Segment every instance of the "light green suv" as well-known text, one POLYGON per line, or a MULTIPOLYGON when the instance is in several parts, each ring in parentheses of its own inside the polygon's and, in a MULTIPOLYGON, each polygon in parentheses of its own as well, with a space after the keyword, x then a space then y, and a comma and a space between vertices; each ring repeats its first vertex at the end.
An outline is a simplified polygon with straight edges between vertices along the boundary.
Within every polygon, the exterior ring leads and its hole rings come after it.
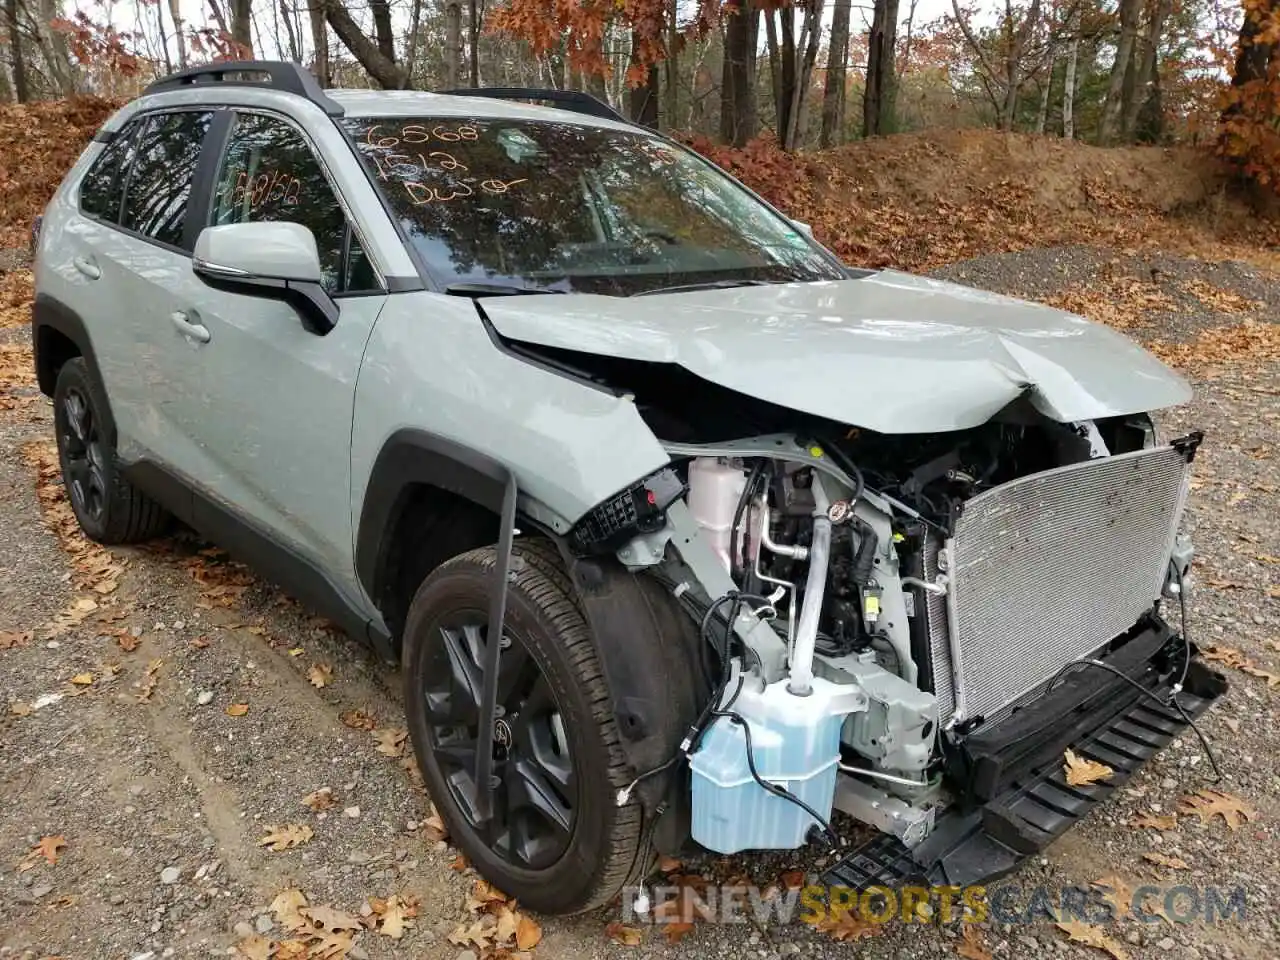
POLYGON ((705 160, 578 92, 515 90, 423 92, 325 91, 293 64, 254 62, 197 67, 156 83, 110 119, 65 179, 38 225, 34 333, 39 386, 52 398, 65 485, 83 530, 104 544, 145 539, 175 518, 205 533, 404 667, 408 723, 428 788, 459 847, 487 879, 535 910, 586 910, 645 880, 656 856, 694 842, 723 853, 838 842, 843 813, 878 828, 874 840, 842 853, 827 879, 852 886, 920 878, 962 885, 1014 868, 1108 794, 1225 689, 1176 626, 1191 549, 1177 534, 1199 434, 1162 443, 1147 412, 1188 399, 1183 380, 1129 340, 1068 313, 895 272, 850 269, 790 220, 705 160), (1112 766, 1113 778, 1085 788, 1063 780, 1064 749, 1112 766))

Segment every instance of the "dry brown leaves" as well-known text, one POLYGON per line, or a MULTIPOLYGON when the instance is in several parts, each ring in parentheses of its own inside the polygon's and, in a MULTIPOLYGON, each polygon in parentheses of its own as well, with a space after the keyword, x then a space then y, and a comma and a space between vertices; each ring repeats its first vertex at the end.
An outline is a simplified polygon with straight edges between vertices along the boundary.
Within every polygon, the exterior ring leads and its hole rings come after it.
POLYGON ((313 831, 310 826, 303 824, 287 824, 281 827, 268 826, 266 835, 258 841, 258 846, 264 846, 274 852, 280 852, 309 842, 313 835, 313 831))
POLYGON ((1108 765, 1082 757, 1069 749, 1064 753, 1064 774, 1068 785, 1075 786, 1085 786, 1109 779, 1113 776, 1114 772, 1108 765))
POLYGON ((450 942, 461 947, 473 947, 481 953, 497 949, 532 950, 542 939, 542 930, 533 918, 519 911, 516 902, 482 880, 477 880, 466 902, 466 908, 474 917, 460 924, 447 936, 450 942))
POLYGON ((1150 828, 1162 831, 1170 831, 1177 829, 1177 818, 1175 814, 1160 815, 1149 812, 1140 812, 1131 820, 1129 825, 1136 828, 1150 828))
POLYGON ((372 731, 372 735, 377 744, 377 752, 388 757, 397 758, 403 756, 407 731, 403 728, 384 728, 372 731))
POLYGON ((638 946, 642 943, 644 936, 642 929, 614 921, 605 926, 605 936, 611 941, 618 944, 631 947, 638 946))
POLYGON ((1191 342, 1174 343, 1158 340, 1148 344, 1149 350, 1169 365, 1186 370, 1194 370, 1198 376, 1213 376, 1220 367, 1231 364, 1249 365, 1253 366, 1280 360, 1280 325, 1246 318, 1242 323, 1211 328, 1202 332, 1191 342))
POLYGON ((354 729, 360 729, 372 731, 376 728, 377 722, 373 716, 357 709, 353 709, 343 712, 339 717, 340 721, 345 725, 354 729))
POLYGON ((241 717, 247 714, 250 706, 246 703, 234 703, 227 706, 224 711, 227 716, 235 718, 241 717))
POLYGON ((332 808, 336 802, 332 788, 325 786, 305 796, 301 802, 313 811, 319 812, 332 808))
POLYGON ((17 864, 17 872, 25 872, 33 868, 42 859, 49 865, 56 865, 61 851, 66 848, 67 844, 64 835, 53 835, 42 837, 26 856, 17 864))
POLYGON ((887 925, 863 917, 853 910, 833 910, 825 916, 815 925, 815 929, 839 941, 851 942, 881 934, 887 925))
POLYGON ((1202 650, 1202 655, 1205 660, 1221 663, 1225 666, 1238 670, 1246 674, 1266 681, 1269 687, 1280 686, 1280 675, 1259 666, 1238 649, 1216 645, 1207 647, 1202 650))
POLYGON ((1129 955, 1118 942, 1109 936, 1099 927, 1079 921, 1060 921, 1055 925, 1067 934, 1070 941, 1095 948, 1107 953, 1115 960, 1129 960, 1129 955))
POLYGON ((1176 301, 1155 283, 1132 277, 1119 277, 1104 283, 1091 283, 1086 286, 1062 292, 1043 298, 1042 303, 1067 311, 1116 329, 1126 330, 1147 325, 1151 320, 1143 314, 1177 312, 1180 308, 1176 301))
POLYGON ((1190 865, 1180 858, 1151 851, 1143 853, 1143 858, 1149 862, 1169 869, 1180 870, 1185 870, 1190 869, 1190 865))
POLYGON ((1257 819, 1260 813, 1246 801, 1221 791, 1209 788, 1184 797, 1179 802, 1178 813, 1198 816, 1203 824, 1208 824, 1217 816, 1221 816, 1228 828, 1234 831, 1246 822, 1257 819))
POLYGON ((255 935, 236 945, 239 952, 247 958, 269 957, 273 960, 340 960, 348 956, 363 925, 360 919, 346 912, 323 905, 310 906, 301 890, 290 888, 278 893, 269 908, 278 925, 289 935, 278 940, 270 940, 255 935))
POLYGON ((413 926, 418 913, 418 902, 417 898, 394 895, 386 899, 371 898, 369 902, 371 913, 364 923, 382 935, 395 939, 401 939, 408 928, 413 926))
POLYGON ((156 658, 149 663, 139 684, 138 702, 144 703, 149 701, 159 681, 159 670, 164 662, 162 658, 156 658))
POLYGON ((965 960, 993 960, 993 956, 986 944, 985 937, 981 929, 972 923, 967 923, 962 927, 959 941, 956 945, 956 954, 965 960))
POLYGON ((308 679, 312 686, 318 689, 329 685, 332 681, 333 670, 331 665, 327 664, 313 664, 308 672, 308 679))

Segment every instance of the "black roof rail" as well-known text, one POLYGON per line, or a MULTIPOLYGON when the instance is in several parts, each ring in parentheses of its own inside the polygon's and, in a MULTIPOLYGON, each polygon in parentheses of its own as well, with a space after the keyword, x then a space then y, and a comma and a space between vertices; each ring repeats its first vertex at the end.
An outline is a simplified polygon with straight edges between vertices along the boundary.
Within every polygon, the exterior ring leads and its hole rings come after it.
POLYGON ((546 101, 561 109, 582 114, 625 123, 629 122, 606 103, 583 91, 544 88, 498 87, 481 87, 440 90, 435 92, 443 95, 460 96, 478 96, 509 100, 525 100, 546 101))
POLYGON ((217 83, 266 88, 302 96, 319 106, 332 117, 344 116, 343 108, 327 96, 312 74, 296 62, 255 60, 251 61, 230 61, 196 66, 171 74, 152 83, 143 91, 143 95, 186 89, 194 86, 217 83), (265 79, 251 79, 252 75, 265 75, 265 79))

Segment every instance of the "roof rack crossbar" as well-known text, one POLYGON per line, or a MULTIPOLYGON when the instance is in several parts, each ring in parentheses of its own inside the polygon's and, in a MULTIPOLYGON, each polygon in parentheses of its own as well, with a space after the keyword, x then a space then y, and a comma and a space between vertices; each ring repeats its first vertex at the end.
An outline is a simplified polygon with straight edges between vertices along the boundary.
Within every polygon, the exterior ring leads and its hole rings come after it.
POLYGON ((201 65, 176 72, 153 82, 143 91, 144 95, 185 89, 198 85, 217 83, 266 88, 302 96, 319 106, 331 117, 344 116, 343 108, 327 96, 312 74, 296 62, 255 60, 250 61, 232 61, 201 65), (265 75, 265 80, 246 79, 245 75, 265 75))
POLYGON ((438 94, 456 96, 477 96, 511 100, 524 100, 547 101, 562 109, 582 114, 627 123, 626 119, 606 103, 583 91, 544 88, 498 87, 439 89, 438 94))

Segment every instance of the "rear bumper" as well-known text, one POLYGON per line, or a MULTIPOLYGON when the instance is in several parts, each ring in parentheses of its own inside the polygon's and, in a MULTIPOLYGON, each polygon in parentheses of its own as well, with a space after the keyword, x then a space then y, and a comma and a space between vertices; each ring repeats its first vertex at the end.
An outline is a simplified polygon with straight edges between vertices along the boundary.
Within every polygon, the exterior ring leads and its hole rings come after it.
MULTIPOLYGON (((864 889, 872 885, 896 886, 906 883, 965 886, 995 879, 1015 869, 1024 858, 1040 851, 1131 778, 1141 766, 1187 726, 1176 710, 1160 707, 1117 676, 1086 666, 1063 682, 1054 692, 986 730, 980 728, 952 748, 949 773, 961 799, 939 817, 931 835, 911 851, 887 834, 878 835, 833 866, 824 877, 826 884, 864 889), (1111 779, 1087 786, 1068 786, 1063 773, 1063 754, 1068 747, 1081 756, 1107 764, 1115 771, 1111 779)), ((1182 641, 1157 617, 1149 617, 1127 644, 1103 659, 1166 701, 1175 669, 1180 673, 1182 641)), ((1194 657, 1178 701, 1191 719, 1200 716, 1228 688, 1225 679, 1194 657)))

